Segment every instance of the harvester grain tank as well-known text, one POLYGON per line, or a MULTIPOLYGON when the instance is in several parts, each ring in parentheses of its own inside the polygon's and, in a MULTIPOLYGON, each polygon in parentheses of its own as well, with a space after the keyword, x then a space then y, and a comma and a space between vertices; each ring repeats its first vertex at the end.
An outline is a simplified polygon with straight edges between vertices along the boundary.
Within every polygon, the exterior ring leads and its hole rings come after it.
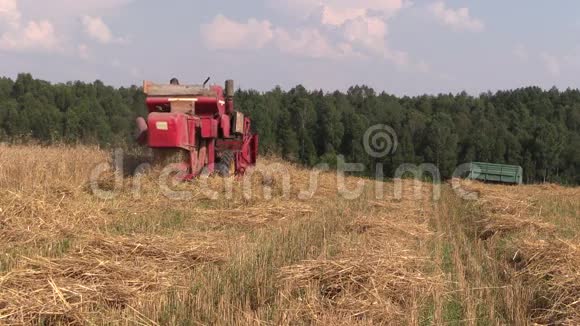
POLYGON ((164 161, 170 157, 182 174, 184 179, 194 178, 203 173, 217 172, 224 177, 232 173, 243 174, 250 167, 256 164, 258 153, 258 135, 251 132, 251 119, 234 109, 234 84, 232 80, 225 81, 225 89, 218 85, 206 87, 207 80, 203 85, 180 85, 175 79, 169 84, 156 84, 148 81, 144 81, 143 90, 147 96, 146 103, 149 113, 147 119, 137 118, 137 126, 139 130, 138 142, 152 148, 157 161, 164 161))

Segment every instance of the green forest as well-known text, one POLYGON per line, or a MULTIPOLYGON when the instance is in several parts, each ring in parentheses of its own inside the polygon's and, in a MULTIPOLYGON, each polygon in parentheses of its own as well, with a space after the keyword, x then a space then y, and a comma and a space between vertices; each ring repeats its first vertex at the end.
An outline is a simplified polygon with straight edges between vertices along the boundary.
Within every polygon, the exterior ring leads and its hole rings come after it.
MULTIPOLYGON (((443 177, 450 177, 456 166, 462 163, 477 161, 521 165, 524 169, 526 183, 552 182, 580 185, 580 91, 576 89, 559 90, 555 88, 548 90, 532 87, 471 96, 465 93, 399 97, 364 86, 353 86, 345 93, 337 91, 331 93, 297 86, 287 92, 278 87, 270 91, 238 90, 236 94, 236 108, 252 117, 255 130, 260 134, 260 149, 262 153, 276 154, 295 162, 310 166, 320 163, 335 164, 337 155, 343 155, 347 162, 364 163, 370 172, 375 163, 384 163, 386 176, 391 176, 401 163, 435 163, 440 169, 443 177), (397 133, 399 145, 396 152, 380 160, 366 154, 363 144, 363 137, 367 129, 376 124, 390 125, 397 133)), ((92 83, 74 82, 55 84, 35 79, 29 74, 21 74, 14 80, 0 77, 0 142, 80 143, 95 144, 105 147, 121 146, 130 147, 133 143, 135 117, 146 115, 145 98, 140 87, 114 88, 97 81, 92 83)))

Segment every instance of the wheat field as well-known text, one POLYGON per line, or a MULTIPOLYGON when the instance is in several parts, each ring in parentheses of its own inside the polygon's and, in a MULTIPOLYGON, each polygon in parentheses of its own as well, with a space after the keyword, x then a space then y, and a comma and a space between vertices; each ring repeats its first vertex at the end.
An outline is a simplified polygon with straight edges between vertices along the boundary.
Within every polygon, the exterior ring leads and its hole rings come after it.
MULTIPOLYGON (((350 176, 343 181, 330 171, 312 171, 272 158, 266 158, 244 179, 211 177, 189 183, 175 183, 154 167, 136 175, 117 175, 103 168, 112 165, 114 154, 98 148, 57 146, 53 147, 0 145, 0 324, 13 325, 311 325, 431 325, 580 324, 580 189, 545 185, 515 187, 470 183, 461 186, 477 200, 465 200, 458 189, 443 183, 441 200, 433 200, 433 185, 403 179, 403 196, 397 196, 393 182, 380 183, 350 176), (361 188, 361 192, 349 200, 340 190, 361 188)), ((133 169, 134 158, 124 160, 133 169)))

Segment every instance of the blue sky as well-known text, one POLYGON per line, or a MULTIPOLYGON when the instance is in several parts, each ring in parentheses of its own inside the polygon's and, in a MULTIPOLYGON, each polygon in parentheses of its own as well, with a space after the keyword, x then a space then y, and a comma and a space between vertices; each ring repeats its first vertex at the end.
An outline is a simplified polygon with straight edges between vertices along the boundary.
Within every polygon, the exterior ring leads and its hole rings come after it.
POLYGON ((36 77, 56 82, 75 80, 92 81, 97 79, 116 86, 138 84, 144 79, 164 81, 175 75, 184 82, 201 82, 208 76, 220 84, 227 78, 235 78, 239 87, 267 90, 277 85, 287 89, 301 83, 309 89, 344 90, 355 84, 364 84, 399 95, 467 91, 474 94, 485 91, 535 85, 543 87, 577 88, 580 80, 580 3, 576 1, 507 1, 345 0, 250 0, 246 1, 124 0, 0 0, 0 75, 13 77, 19 72, 30 72, 36 77))

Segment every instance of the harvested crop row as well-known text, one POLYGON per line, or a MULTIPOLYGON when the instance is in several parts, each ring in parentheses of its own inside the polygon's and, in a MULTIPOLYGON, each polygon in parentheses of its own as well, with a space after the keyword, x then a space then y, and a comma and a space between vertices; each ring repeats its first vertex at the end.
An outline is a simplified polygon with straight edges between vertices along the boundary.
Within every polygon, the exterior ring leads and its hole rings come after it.
MULTIPOLYGON (((355 323, 368 324, 389 324, 419 323, 423 307, 432 297, 436 289, 441 289, 442 281, 439 275, 425 271, 433 264, 423 248, 425 243, 432 235, 428 223, 433 212, 429 196, 428 186, 423 184, 419 198, 409 195, 400 200, 389 197, 381 201, 369 201, 369 205, 374 207, 368 215, 360 216, 347 226, 352 240, 344 244, 343 251, 335 257, 304 261, 281 269, 279 275, 281 283, 287 293, 290 320, 300 320, 309 322, 349 324, 355 323)), ((404 181, 404 188, 408 191, 413 189, 414 182, 404 181)))
POLYGON ((219 243, 224 240, 224 236, 207 234, 192 234, 170 239, 158 237, 96 237, 80 240, 78 245, 62 258, 20 258, 18 266, 0 277, 0 306, 0 315, 4 322, 28 324, 44 320, 57 323, 82 323, 94 318, 96 314, 103 313, 102 307, 109 307, 113 309, 125 308, 134 300, 162 292, 171 286, 184 283, 183 274, 201 264, 220 263, 226 260, 226 253, 219 243))
POLYGON ((525 318, 531 322, 539 324, 565 324, 574 325, 580 323, 580 239, 578 235, 580 231, 580 191, 576 188, 569 188, 553 185, 510 187, 476 183, 469 186, 471 191, 476 191, 480 197, 475 207, 482 212, 481 219, 476 222, 479 238, 489 242, 489 248, 496 251, 509 274, 506 283, 521 288, 520 295, 514 298, 522 307, 526 307, 525 318))

